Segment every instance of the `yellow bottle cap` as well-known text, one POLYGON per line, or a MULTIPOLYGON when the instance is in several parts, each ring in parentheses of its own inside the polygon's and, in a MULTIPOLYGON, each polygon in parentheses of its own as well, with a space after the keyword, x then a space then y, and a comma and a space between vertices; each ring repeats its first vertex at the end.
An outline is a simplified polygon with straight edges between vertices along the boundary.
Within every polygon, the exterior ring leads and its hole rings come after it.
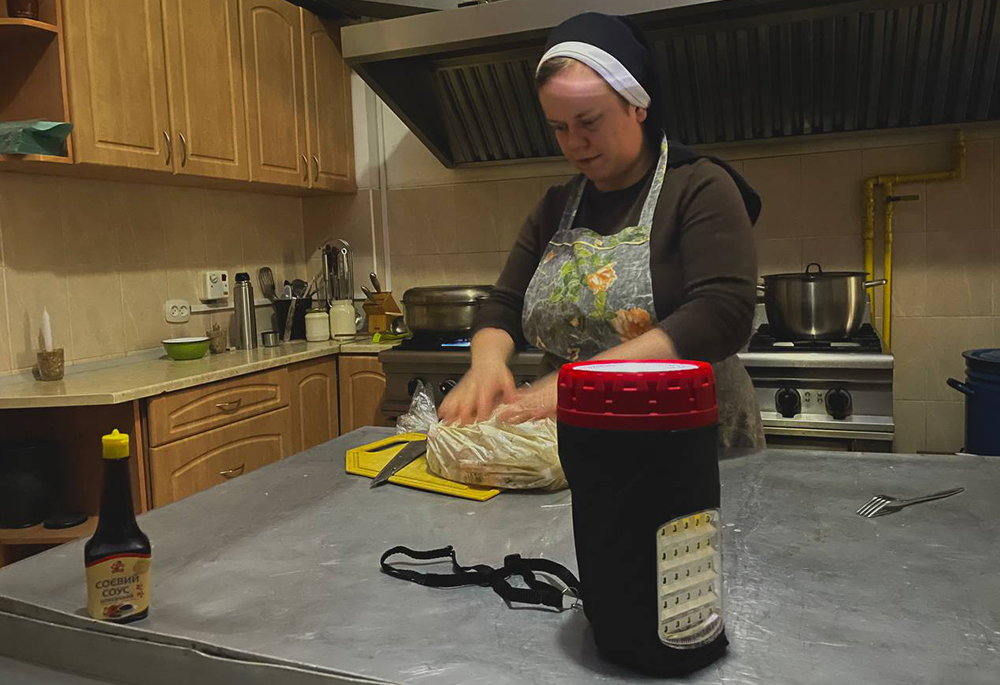
POLYGON ((129 435, 120 432, 116 429, 110 434, 102 436, 102 455, 104 459, 119 459, 128 458, 129 454, 129 435))

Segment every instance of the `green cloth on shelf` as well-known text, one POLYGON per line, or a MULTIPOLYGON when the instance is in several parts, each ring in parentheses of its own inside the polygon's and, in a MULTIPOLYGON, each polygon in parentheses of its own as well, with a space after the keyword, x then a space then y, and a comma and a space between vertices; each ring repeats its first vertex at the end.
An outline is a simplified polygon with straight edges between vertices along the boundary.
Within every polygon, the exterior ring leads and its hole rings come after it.
POLYGON ((66 156, 66 139, 72 129, 72 123, 38 120, 0 122, 0 154, 30 154, 66 156))

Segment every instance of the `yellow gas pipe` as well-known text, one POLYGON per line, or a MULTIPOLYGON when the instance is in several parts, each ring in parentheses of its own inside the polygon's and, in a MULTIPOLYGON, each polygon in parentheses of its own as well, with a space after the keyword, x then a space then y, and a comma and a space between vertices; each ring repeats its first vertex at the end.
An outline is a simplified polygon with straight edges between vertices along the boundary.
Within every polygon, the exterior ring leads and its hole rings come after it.
MULTIPOLYGON (((864 245, 864 257, 867 280, 874 280, 874 234, 875 230, 874 191, 875 186, 882 186, 886 200, 884 236, 884 277, 887 282, 884 287, 883 296, 883 317, 882 338, 886 347, 891 347, 892 277, 892 256, 893 234, 892 230, 893 204, 898 201, 915 199, 919 196, 892 197, 893 186, 911 183, 926 182, 935 182, 960 179, 964 174, 966 151, 964 135, 962 131, 958 131, 957 144, 957 163, 955 168, 946 171, 906 174, 894 174, 873 176, 864 180, 863 195, 864 226, 862 234, 864 245)), ((874 306, 872 302, 872 320, 874 321, 874 306)))

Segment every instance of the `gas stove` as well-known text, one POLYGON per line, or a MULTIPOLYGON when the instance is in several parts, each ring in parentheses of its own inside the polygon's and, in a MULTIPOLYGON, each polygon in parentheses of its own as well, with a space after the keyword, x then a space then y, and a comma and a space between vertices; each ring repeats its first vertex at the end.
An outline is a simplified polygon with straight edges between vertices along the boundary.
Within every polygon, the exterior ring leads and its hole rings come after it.
POLYGON ((853 339, 838 341, 777 341, 770 333, 766 321, 758 326, 745 352, 738 354, 751 377, 755 389, 769 446, 817 447, 858 451, 891 451, 894 434, 892 384, 894 357, 885 351, 876 331, 867 322, 853 339))

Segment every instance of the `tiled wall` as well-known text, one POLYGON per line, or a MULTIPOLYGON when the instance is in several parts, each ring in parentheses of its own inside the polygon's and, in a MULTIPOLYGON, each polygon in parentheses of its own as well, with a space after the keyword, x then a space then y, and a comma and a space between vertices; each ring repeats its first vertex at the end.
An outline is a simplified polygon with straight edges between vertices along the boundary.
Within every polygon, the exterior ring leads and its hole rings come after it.
MULTIPOLYGON (((945 183, 924 183, 896 187, 896 194, 918 194, 919 200, 895 204, 894 310, 895 400, 899 451, 953 451, 963 447, 963 399, 944 383, 948 376, 963 376, 962 350, 979 347, 1000 347, 1000 216, 994 217, 995 199, 1000 190, 1000 128, 968 129, 966 179, 945 183)), ((956 154, 950 131, 898 132, 778 143, 764 142, 713 151, 732 162, 764 196, 764 210, 756 228, 761 274, 800 270, 814 260, 827 269, 863 270, 861 203, 862 179, 875 174, 932 171, 952 167, 956 154)), ((566 180, 568 168, 557 166, 546 176, 536 164, 448 171, 441 166, 388 112, 386 116, 388 237, 394 290, 419 285, 494 281, 522 221, 549 185, 566 180)), ((882 202, 877 203, 876 274, 882 272, 882 202)), ((881 290, 876 290, 876 325, 881 325, 881 290)))
POLYGON ((182 298, 197 305, 199 272, 208 268, 224 269, 231 275, 245 269, 254 275, 260 266, 271 265, 278 281, 304 276, 302 199, 293 197, 8 173, 0 173, 0 374, 33 366, 42 309, 47 308, 52 318, 56 345, 64 347, 68 363, 119 356, 157 346, 162 338, 203 333, 215 321, 228 325, 232 313, 195 314, 187 324, 167 324, 162 309, 167 298, 182 298))
MULTIPOLYGON (((919 195, 919 200, 896 203, 894 220, 893 351, 895 358, 894 393, 898 451, 953 451, 963 447, 963 398, 944 383, 949 376, 964 377, 963 349, 1000 346, 1000 218, 993 213, 998 189, 1000 138, 987 137, 968 141, 966 175, 961 181, 896 186, 896 195, 919 195)), ((861 179, 876 174, 920 172, 946 169, 954 164, 955 148, 951 142, 922 142, 918 140, 902 145, 743 160, 744 175, 762 192, 766 206, 756 229, 762 274, 803 269, 809 262, 818 261, 826 268, 862 269, 861 216, 861 179)), ((877 205, 876 274, 882 271, 882 202, 877 205)), ((882 290, 876 289, 876 323, 881 324, 882 290)), ((894 142, 892 134, 884 136, 883 144, 894 142)))

